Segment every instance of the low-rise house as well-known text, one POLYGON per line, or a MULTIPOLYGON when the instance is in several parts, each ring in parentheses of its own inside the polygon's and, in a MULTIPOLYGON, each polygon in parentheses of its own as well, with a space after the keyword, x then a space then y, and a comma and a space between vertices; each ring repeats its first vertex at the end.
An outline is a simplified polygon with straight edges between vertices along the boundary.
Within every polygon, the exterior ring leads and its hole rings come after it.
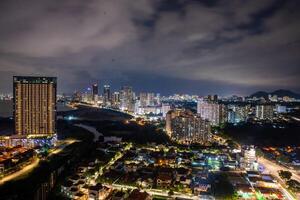
POLYGON ((98 183, 94 186, 90 186, 88 189, 88 194, 89 200, 102 200, 104 199, 110 194, 111 190, 111 189, 98 183))
POLYGON ((186 168, 180 167, 182 168, 177 168, 175 169, 175 173, 176 181, 180 181, 181 176, 182 177, 185 177, 189 175, 191 172, 191 170, 186 168))
POLYGON ((157 186, 161 187, 166 188, 170 187, 172 182, 172 176, 171 176, 168 174, 158 174, 157 178, 156 179, 157 186))
POLYGON ((124 166, 124 171, 127 172, 136 172, 137 168, 138 170, 138 165, 133 163, 129 164, 128 164, 124 166))
POLYGON ((63 196, 65 196, 70 197, 71 195, 71 190, 70 192, 72 185, 73 187, 73 182, 68 180, 69 181, 65 181, 61 186, 61 190, 60 190, 63 196))
POLYGON ((85 193, 79 191, 79 192, 76 193, 73 197, 73 199, 80 200, 88 200, 88 198, 87 194, 83 194, 85 193))
POLYGON ((264 174, 261 176, 261 180, 257 182, 256 186, 257 185, 259 187, 277 188, 280 186, 276 183, 278 182, 270 175, 264 174))
POLYGON ((223 162, 223 166, 226 167, 233 169, 236 169, 238 165, 238 162, 235 160, 227 160, 223 162))
POLYGON ((122 191, 117 191, 111 198, 111 200, 124 200, 126 195, 126 193, 122 191))
POLYGON ((248 184, 237 184, 239 185, 235 185, 235 190, 236 190, 238 195, 241 199, 245 198, 250 199, 256 199, 255 196, 255 192, 252 187, 248 184))
POLYGON ((149 188, 153 186, 153 179, 151 178, 139 178, 137 182, 141 187, 145 188, 149 188))
POLYGON ((150 200, 152 199, 150 195, 146 192, 142 192, 137 189, 136 189, 132 191, 126 199, 127 200, 150 200))
POLYGON ((180 183, 186 187, 188 187, 191 183, 191 179, 187 176, 182 176, 179 181, 180 183))

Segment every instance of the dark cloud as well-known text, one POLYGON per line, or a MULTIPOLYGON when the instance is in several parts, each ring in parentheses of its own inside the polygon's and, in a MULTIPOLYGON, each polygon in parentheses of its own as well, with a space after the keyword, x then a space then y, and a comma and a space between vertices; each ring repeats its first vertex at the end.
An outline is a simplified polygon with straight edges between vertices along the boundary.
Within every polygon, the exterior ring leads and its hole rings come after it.
MULTIPOLYGON (((60 91, 71 92, 75 90, 84 88, 92 82, 111 83, 115 88, 125 84, 131 84, 139 90, 145 89, 164 93, 177 92, 200 93, 211 92, 224 94, 229 93, 244 93, 258 89, 290 88, 300 92, 299 45, 300 38, 299 11, 299 1, 258 0, 240 1, 230 1, 144 0, 135 1, 131 0, 90 1, 74 0, 61 1, 57 0, 30 0, 26 1, 10 0, 2 0, 0 4, 0 76, 5 77, 15 74, 34 75, 47 75, 58 76, 59 80, 60 91)), ((0 78, 1 91, 10 91, 12 82, 0 78)))

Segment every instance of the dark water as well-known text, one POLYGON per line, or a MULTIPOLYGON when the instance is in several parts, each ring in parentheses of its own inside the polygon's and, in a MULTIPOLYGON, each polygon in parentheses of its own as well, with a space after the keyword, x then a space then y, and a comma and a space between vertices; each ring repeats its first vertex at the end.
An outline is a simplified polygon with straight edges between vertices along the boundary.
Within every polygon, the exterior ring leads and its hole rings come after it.
MULTIPOLYGON (((10 100, 0 100, 0 117, 12 117, 13 113, 13 102, 10 100)), ((60 111, 66 111, 71 110, 70 108, 61 103, 58 103, 57 106, 57 110, 60 111)))

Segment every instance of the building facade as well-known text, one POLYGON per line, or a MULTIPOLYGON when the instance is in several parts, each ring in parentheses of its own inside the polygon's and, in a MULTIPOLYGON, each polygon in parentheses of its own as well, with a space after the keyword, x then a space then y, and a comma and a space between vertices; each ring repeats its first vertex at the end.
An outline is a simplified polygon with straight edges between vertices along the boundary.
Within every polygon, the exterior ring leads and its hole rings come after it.
POLYGON ((124 111, 133 112, 134 112, 135 105, 134 102, 134 96, 133 92, 132 87, 128 86, 124 86, 121 88, 120 95, 120 109, 124 111))
POLYGON ((172 110, 167 113, 166 120, 166 130, 169 135, 172 139, 177 141, 181 143, 187 143, 185 144, 193 143, 208 144, 211 140, 211 128, 210 123, 206 120, 202 119, 199 115, 195 114, 189 110, 172 110))
POLYGON ((56 134, 56 103, 57 83, 57 79, 54 77, 33 77, 13 76, 14 105, 15 133, 17 135, 36 137, 34 136, 50 136, 56 134))
POLYGON ((211 124, 217 126, 227 121, 227 110, 225 105, 210 101, 206 101, 202 99, 199 99, 197 103, 197 112, 202 118, 207 120, 211 122, 211 124))
POLYGON ((250 105, 228 105, 227 108, 227 121, 230 123, 238 123, 247 121, 249 115, 250 109, 250 105))
POLYGON ((92 93, 93 101, 97 101, 98 100, 99 92, 98 84, 93 84, 92 87, 92 93))
POLYGON ((106 106, 110 106, 111 104, 111 98, 110 85, 104 85, 103 96, 103 104, 106 106))
POLYGON ((265 105, 257 105, 256 108, 255 112, 256 114, 256 118, 260 120, 273 120, 274 111, 274 107, 271 105, 263 104, 265 105))

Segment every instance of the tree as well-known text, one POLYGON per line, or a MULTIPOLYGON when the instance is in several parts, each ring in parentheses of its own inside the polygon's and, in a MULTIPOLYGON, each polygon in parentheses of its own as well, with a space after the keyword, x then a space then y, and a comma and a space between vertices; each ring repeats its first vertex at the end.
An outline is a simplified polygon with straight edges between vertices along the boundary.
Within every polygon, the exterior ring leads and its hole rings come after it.
POLYGON ((226 174, 220 174, 218 175, 217 175, 214 183, 213 184, 214 195, 215 195, 217 199, 227 200, 228 199, 235 199, 235 191, 233 185, 229 182, 228 177, 226 174))
POLYGON ((230 139, 226 140, 227 145, 232 149, 238 148, 238 144, 234 141, 230 139))
POLYGON ((297 181, 293 179, 292 179, 288 181, 287 182, 288 188, 295 192, 300 192, 300 183, 297 181))
POLYGON ((289 162, 289 158, 288 157, 284 155, 281 155, 276 158, 276 159, 278 162, 287 163, 289 162))
POLYGON ((265 156, 263 151, 259 148, 257 148, 256 151, 256 155, 259 157, 264 157, 265 156))
POLYGON ((168 195, 170 196, 174 195, 174 194, 173 190, 169 190, 168 195))
POLYGON ((278 173, 281 178, 287 181, 291 179, 292 175, 293 174, 289 171, 286 171, 280 170, 278 173))

